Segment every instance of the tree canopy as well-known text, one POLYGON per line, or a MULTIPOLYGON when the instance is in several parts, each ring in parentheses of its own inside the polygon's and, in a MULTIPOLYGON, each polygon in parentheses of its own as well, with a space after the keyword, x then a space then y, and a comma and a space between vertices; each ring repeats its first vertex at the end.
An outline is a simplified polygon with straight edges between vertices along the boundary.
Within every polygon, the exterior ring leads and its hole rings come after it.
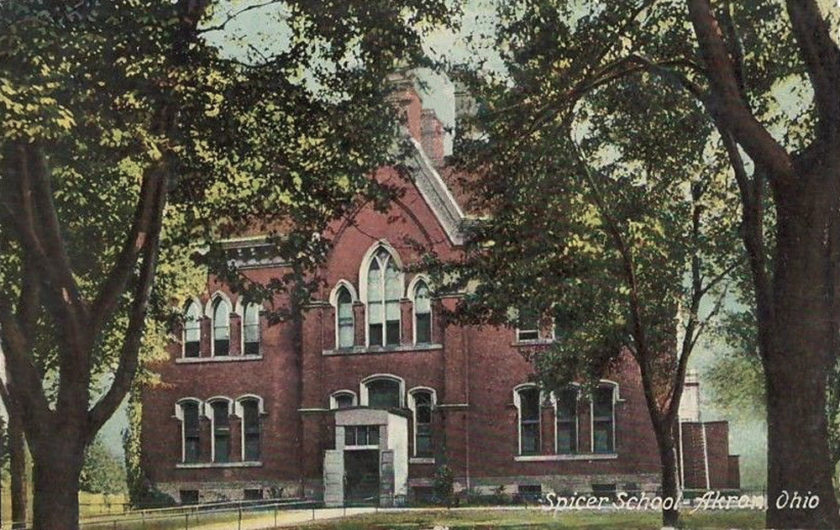
POLYGON ((348 209, 359 194, 383 198, 367 174, 394 159, 400 150, 395 147, 395 111, 389 103, 386 76, 406 61, 419 61, 421 28, 448 20, 451 8, 435 0, 396 2, 264 2, 279 7, 277 40, 286 43, 269 52, 251 44, 245 53, 224 53, 210 38, 243 13, 260 7, 254 2, 213 2, 206 0, 127 0, 118 2, 35 0, 0 3, 0 224, 0 325, 10 401, 21 414, 35 463, 35 526, 72 528, 78 515, 75 494, 85 446, 125 397, 137 368, 141 344, 151 347, 167 331, 148 320, 163 321, 179 296, 195 290, 203 271, 212 270, 255 297, 286 288, 318 262, 328 242, 312 236, 348 209), (222 238, 265 232, 272 253, 291 262, 292 274, 264 287, 246 285, 218 244, 222 238))

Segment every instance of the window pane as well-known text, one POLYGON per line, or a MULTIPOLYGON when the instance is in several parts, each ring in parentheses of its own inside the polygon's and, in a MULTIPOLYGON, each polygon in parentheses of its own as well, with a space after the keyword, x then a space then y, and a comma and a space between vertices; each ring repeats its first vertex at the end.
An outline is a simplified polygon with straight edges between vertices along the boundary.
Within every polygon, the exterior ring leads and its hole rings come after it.
POLYGON ((195 463, 199 461, 200 457, 200 447, 199 438, 196 436, 191 436, 189 437, 185 437, 185 463, 195 463))
POLYGON ((367 431, 367 445, 379 445, 379 426, 368 426, 367 431))
POLYGON ((184 425, 187 432, 198 432, 199 428, 199 423, 198 404, 193 402, 186 402, 181 405, 183 416, 184 425))
POLYGON ((523 454, 534 454, 539 452, 540 439, 539 434, 539 422, 531 422, 527 423, 523 423, 521 428, 522 436, 522 443, 521 445, 523 454))
POLYGON ((416 314, 416 343, 421 344, 426 344, 431 342, 431 314, 416 314))
POLYGON ((400 406, 400 384, 396 381, 384 379, 378 379, 367 384, 368 392, 368 402, 370 407, 375 408, 396 408, 400 406))
POLYGON ((597 417, 612 417, 613 401, 613 386, 605 386, 603 387, 599 387, 595 392, 594 405, 594 415, 597 417))
POLYGON ((381 324, 384 322, 383 305, 381 302, 371 302, 368 306, 368 317, 369 323, 374 324, 381 324))
POLYGON ((430 313, 431 309, 430 304, 430 300, 428 288, 424 282, 418 282, 415 293, 414 308, 416 314, 421 314, 430 313))
POLYGON ((185 345, 185 349, 184 351, 185 357, 198 357, 200 350, 200 342, 196 341, 194 342, 187 342, 185 345))
POLYGON ((376 345, 380 346, 383 345, 383 326, 380 322, 379 324, 370 324, 369 329, 369 335, 370 345, 376 345))
POLYGON ((382 273, 376 258, 371 263, 368 273, 367 297, 369 302, 376 301, 383 301, 382 273))
POLYGON ((422 433, 418 432, 416 436, 416 456, 428 456, 433 453, 432 449, 431 438, 430 434, 426 433, 422 433))
POLYGON ((350 348, 354 345, 355 339, 355 332, 354 327, 352 321, 348 322, 339 322, 339 348, 350 348))
POLYGON ((520 412, 522 420, 539 420, 540 410, 540 392, 538 388, 523 389, 519 392, 520 396, 520 412))
POLYGON ((224 339, 220 340, 214 340, 214 355, 219 356, 224 356, 228 355, 229 351, 229 344, 230 344, 228 339, 224 339))
POLYGON ((538 331, 539 327, 538 322, 538 313, 531 308, 527 307, 519 308, 518 315, 519 313, 517 325, 519 340, 533 340, 538 338, 538 331))
POLYGON ((577 415, 577 391, 574 389, 563 389, 560 393, 557 399, 557 415, 558 419, 574 419, 577 415))
POLYGON ((228 403, 224 402, 214 402, 212 405, 213 415, 214 437, 214 462, 227 462, 229 458, 230 447, 229 438, 230 433, 229 424, 228 403))
POLYGON ((353 396, 349 394, 341 394, 336 396, 335 397, 336 408, 340 409, 349 408, 353 406, 353 396))
POLYGON ((218 299, 214 307, 213 321, 214 329, 214 340, 229 339, 229 326, 230 308, 227 302, 222 299, 218 299))
POLYGON ((569 454, 577 452, 577 434, 576 423, 573 421, 566 421, 558 423, 557 432, 558 439, 557 442, 557 449, 559 454, 569 454))
POLYGON ((594 423, 594 451, 597 453, 608 453, 613 452, 613 448, 612 421, 598 421, 594 423))
POLYGON ((243 321, 243 337, 245 348, 244 355, 257 355, 259 352, 260 330, 259 313, 259 306, 252 304, 248 304, 245 309, 245 313, 243 321))
POLYGON ((217 434, 215 437, 215 452, 214 461, 224 463, 229 461, 230 449, 229 438, 229 434, 217 434))
POLYGON ((398 320, 396 321, 389 320, 386 325, 386 345, 396 345, 400 344, 400 323, 398 320))
POLYGON ((393 262, 394 261, 389 259, 385 274, 385 296, 386 300, 399 300, 403 294, 400 273, 393 262))
POLYGON ((345 445, 349 446, 356 445, 356 431, 355 427, 351 426, 345 426, 345 445))

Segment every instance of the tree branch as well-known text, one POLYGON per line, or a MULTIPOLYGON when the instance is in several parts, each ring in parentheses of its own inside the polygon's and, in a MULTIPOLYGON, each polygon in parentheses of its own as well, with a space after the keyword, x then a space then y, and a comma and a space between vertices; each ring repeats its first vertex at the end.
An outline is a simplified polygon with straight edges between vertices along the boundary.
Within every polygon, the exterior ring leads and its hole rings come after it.
POLYGON ((791 157, 749 110, 741 95, 735 71, 709 0, 687 0, 690 17, 706 67, 712 92, 704 100, 704 105, 715 120, 722 123, 755 162, 766 168, 772 176, 775 184, 787 186, 792 184, 795 178, 791 157))
POLYGON ((98 333, 116 309, 120 296, 124 291, 147 239, 150 235, 150 228, 156 215, 154 210, 156 197, 165 177, 160 167, 162 162, 154 165, 147 176, 143 180, 133 222, 122 248, 109 275, 100 288, 97 298, 92 305, 91 314, 91 327, 93 333, 98 333))
POLYGON ((231 11, 228 12, 224 21, 216 25, 198 29, 195 34, 201 34, 216 31, 224 30, 228 24, 242 14, 249 11, 262 8, 274 4, 285 3, 285 0, 266 0, 268 1, 258 4, 254 4, 243 8, 235 12, 231 11))
POLYGON ((840 99, 837 94, 837 88, 840 83, 840 51, 831 36, 829 25, 823 16, 815 0, 787 0, 786 4, 792 27, 793 34, 799 46, 800 53, 813 86, 815 99, 820 118, 820 130, 824 133, 831 132, 835 138, 840 120, 840 99))
POLYGON ((145 327, 146 314, 154 282, 160 245, 160 236, 167 193, 166 178, 161 178, 155 194, 152 206, 154 214, 149 227, 149 235, 143 246, 143 261, 134 294, 134 300, 131 307, 128 328, 122 347, 118 366, 114 374, 114 380, 106 393, 88 412, 88 433, 93 436, 114 412, 129 391, 139 363, 139 352, 145 327))

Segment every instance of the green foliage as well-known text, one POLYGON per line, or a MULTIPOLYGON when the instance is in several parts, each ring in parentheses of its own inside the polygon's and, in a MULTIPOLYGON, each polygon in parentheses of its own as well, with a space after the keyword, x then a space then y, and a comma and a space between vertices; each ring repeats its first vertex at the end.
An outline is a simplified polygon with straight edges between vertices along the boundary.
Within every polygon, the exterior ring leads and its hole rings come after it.
POLYGON ((124 493, 126 489, 126 471, 122 463, 106 446, 101 437, 97 437, 91 445, 87 448, 84 465, 82 472, 80 485, 82 490, 92 493, 113 494, 124 493))
POLYGON ((434 496, 441 505, 451 506, 454 500, 454 474, 450 467, 444 465, 436 467, 433 482, 434 496))

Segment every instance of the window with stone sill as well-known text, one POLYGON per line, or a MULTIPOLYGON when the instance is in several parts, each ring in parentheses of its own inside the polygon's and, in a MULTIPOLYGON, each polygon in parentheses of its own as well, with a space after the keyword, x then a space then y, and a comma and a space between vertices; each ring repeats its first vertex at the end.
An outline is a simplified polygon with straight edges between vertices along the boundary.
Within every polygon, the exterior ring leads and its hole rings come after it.
POLYGON ((541 446, 540 425, 541 398, 539 388, 535 387, 526 387, 518 391, 519 403, 519 446, 521 455, 534 455, 539 454, 541 446))
POLYGON ((183 348, 183 357, 199 357, 200 353, 201 329, 201 311, 199 305, 191 299, 187 304, 184 311, 183 348))
POLYGON ((227 356, 230 351, 230 320, 231 308, 229 302, 223 298, 218 297, 213 304, 213 315, 212 319, 213 323, 213 356, 227 356))
POLYGON ((256 356, 260 354, 260 306, 256 304, 250 303, 245 306, 242 321, 243 351, 243 355, 248 356, 256 356))
POLYGON ((222 401, 216 401, 211 404, 213 423, 213 440, 214 444, 213 451, 213 462, 218 463, 226 463, 230 461, 230 426, 229 403, 222 401))

